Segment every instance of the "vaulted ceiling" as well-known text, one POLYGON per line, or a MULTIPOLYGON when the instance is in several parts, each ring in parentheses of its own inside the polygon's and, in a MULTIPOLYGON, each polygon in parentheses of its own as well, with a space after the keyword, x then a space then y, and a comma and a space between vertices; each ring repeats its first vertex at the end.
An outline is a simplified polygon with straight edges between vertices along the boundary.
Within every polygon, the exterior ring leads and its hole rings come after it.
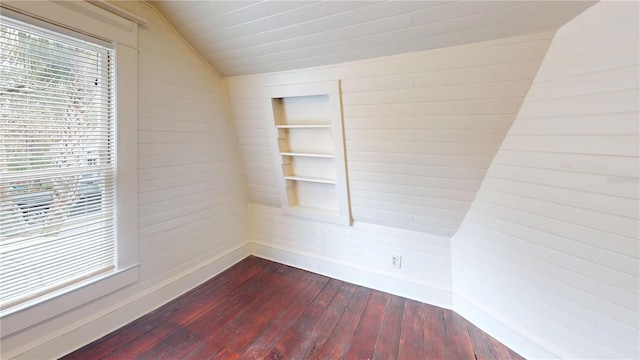
POLYGON ((224 76, 233 76, 296 69, 415 51, 424 50, 556 29, 596 2, 589 1, 317 1, 151 1, 153 5, 159 10, 186 40, 224 76))

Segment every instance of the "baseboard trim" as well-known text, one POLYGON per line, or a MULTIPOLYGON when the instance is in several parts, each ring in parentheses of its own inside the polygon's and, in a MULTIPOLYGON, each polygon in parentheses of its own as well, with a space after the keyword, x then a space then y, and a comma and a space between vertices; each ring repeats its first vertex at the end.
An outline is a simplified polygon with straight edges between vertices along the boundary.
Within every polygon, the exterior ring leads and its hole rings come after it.
POLYGON ((1 354, 3 359, 22 358, 28 359, 45 358, 58 358, 76 350, 102 337, 136 319, 169 302, 225 270, 251 254, 249 244, 246 243, 228 250, 209 260, 192 267, 138 293, 133 296, 119 301, 107 308, 103 308, 100 312, 64 327, 46 337, 35 340, 10 352, 1 354))
POLYGON ((253 241, 251 245, 251 251, 253 255, 287 265, 358 285, 385 292, 448 309, 452 309, 452 294, 450 290, 442 288, 416 280, 391 276, 372 269, 339 262, 312 254, 297 252, 275 246, 253 241))
POLYGON ((527 336, 526 332, 488 309, 448 290, 419 281, 391 276, 375 270, 335 261, 316 255, 297 252, 275 246, 254 241, 237 246, 205 262, 192 267, 161 282, 133 296, 120 301, 98 313, 62 328, 46 337, 35 340, 10 352, 2 354, 2 358, 58 358, 96 340, 178 297, 232 266, 247 256, 252 255, 351 283, 404 297, 448 309, 452 309, 487 333, 526 358, 559 358, 556 352, 550 352, 548 344, 543 344, 534 337, 527 336))
POLYGON ((572 358, 567 354, 562 355, 560 351, 553 351, 554 347, 543 341, 534 334, 532 334, 511 322, 490 309, 488 309, 458 294, 453 294, 453 310, 473 324, 505 345, 520 355, 527 359, 549 359, 572 358))

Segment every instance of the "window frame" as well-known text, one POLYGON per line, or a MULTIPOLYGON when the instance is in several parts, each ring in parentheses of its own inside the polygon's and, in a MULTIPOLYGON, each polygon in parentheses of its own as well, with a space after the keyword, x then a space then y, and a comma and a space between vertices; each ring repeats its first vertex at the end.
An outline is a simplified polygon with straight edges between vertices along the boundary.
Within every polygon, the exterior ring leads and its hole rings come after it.
POLYGON ((112 44, 115 56, 115 120, 116 134, 115 155, 116 265, 114 270, 97 276, 1 311, 0 318, 2 324, 0 336, 4 337, 24 330, 130 285, 138 281, 137 196, 137 22, 127 19, 86 2, 24 2, 7 0, 2 3, 2 15, 66 35, 89 41, 97 39, 112 44))

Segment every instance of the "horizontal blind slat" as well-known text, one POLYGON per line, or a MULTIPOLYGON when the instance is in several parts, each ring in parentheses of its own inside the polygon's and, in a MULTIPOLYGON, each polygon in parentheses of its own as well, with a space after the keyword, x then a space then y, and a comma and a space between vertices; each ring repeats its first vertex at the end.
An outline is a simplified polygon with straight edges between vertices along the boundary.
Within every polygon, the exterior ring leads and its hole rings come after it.
POLYGON ((0 209, 3 215, 0 221, 0 297, 3 308, 59 288, 115 266, 115 143, 113 50, 77 40, 13 20, 2 17, 0 36, 0 54, 4 64, 0 69, 0 106, 3 110, 0 116, 0 209))

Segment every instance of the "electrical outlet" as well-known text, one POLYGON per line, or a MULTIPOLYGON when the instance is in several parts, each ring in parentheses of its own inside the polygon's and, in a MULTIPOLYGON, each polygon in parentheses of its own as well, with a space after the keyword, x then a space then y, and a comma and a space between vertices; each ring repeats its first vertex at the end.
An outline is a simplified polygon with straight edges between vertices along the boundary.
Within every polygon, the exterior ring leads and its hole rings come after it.
POLYGON ((402 257, 397 255, 392 255, 392 266, 399 269, 401 268, 401 263, 402 257))

